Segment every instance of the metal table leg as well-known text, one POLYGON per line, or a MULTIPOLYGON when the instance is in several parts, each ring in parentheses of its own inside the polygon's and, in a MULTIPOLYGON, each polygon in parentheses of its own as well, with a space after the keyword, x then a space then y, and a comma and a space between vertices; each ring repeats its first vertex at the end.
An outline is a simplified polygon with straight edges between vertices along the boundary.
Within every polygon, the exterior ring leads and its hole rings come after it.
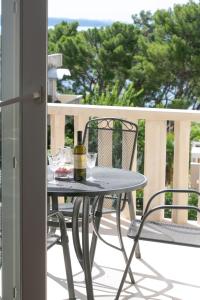
MULTIPOLYGON (((48 194, 47 210, 49 213, 52 209, 52 211, 58 211, 58 198, 56 195, 52 195, 50 197, 48 194), (50 200, 51 197, 51 201, 50 200), (51 202, 51 204, 49 203, 51 202)), ((55 234, 57 229, 57 226, 51 226, 49 231, 50 231, 51 234, 55 234)))
POLYGON ((85 278, 86 289, 87 297, 88 300, 92 300, 94 299, 93 290, 92 278, 91 269, 90 250, 89 239, 89 224, 90 202, 90 198, 88 197, 83 197, 83 199, 77 198, 74 203, 73 217, 71 218, 73 219, 72 224, 72 232, 74 245, 76 254, 80 264, 84 272, 85 278), (83 205, 82 212, 82 249, 81 246, 79 234, 78 218, 80 211, 81 203, 81 201, 83 205))
MULTIPOLYGON (((94 215, 95 213, 94 224, 95 222, 94 227, 98 233, 99 229, 101 220, 102 213, 103 201, 104 195, 100 195, 102 196, 98 196, 97 200, 93 203, 97 203, 98 201, 97 208, 97 209, 93 211, 92 209, 92 212, 94 215)), ((96 247, 97 241, 97 236, 94 230, 92 237, 92 239, 90 248, 90 252, 91 268, 93 265, 94 259, 96 247)))
MULTIPOLYGON (((117 234, 119 242, 119 246, 116 246, 107 241, 103 238, 99 232, 100 220, 101 222, 102 209, 104 194, 96 199, 93 204, 92 211, 92 217, 94 232, 92 240, 91 248, 90 253, 91 260, 91 264, 93 264, 93 261, 95 252, 97 237, 103 242, 109 246, 117 250, 121 251, 124 257, 125 263, 127 263, 128 258, 126 252, 123 241, 121 230, 121 199, 120 194, 117 201, 116 214, 116 216, 117 234)), ((129 270, 129 275, 132 283, 135 283, 133 275, 133 274, 130 267, 129 270)))
POLYGON ((83 213, 82 232, 82 241, 83 255, 83 259, 85 278, 86 288, 87 294, 87 298, 88 300, 92 300, 94 299, 93 290, 92 278, 91 269, 90 253, 89 238, 89 214, 90 202, 90 198, 88 197, 84 197, 83 200, 83 213))
POLYGON ((83 259, 83 254, 80 241, 79 232, 79 217, 82 200, 81 198, 75 198, 74 203, 72 219, 72 235, 75 252, 78 260, 83 270, 84 270, 83 259))

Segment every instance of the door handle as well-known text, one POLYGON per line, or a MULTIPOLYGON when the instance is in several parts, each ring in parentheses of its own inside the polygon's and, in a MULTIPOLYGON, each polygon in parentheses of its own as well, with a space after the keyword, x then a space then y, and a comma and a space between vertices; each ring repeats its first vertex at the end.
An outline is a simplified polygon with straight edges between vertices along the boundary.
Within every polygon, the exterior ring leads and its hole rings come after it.
POLYGON ((0 108, 6 106, 18 103, 22 103, 22 102, 34 100, 39 103, 41 103, 45 102, 45 97, 44 88, 42 87, 41 86, 40 91, 36 92, 31 93, 33 94, 29 94, 21 96, 20 96, 13 98, 0 101, 0 108))

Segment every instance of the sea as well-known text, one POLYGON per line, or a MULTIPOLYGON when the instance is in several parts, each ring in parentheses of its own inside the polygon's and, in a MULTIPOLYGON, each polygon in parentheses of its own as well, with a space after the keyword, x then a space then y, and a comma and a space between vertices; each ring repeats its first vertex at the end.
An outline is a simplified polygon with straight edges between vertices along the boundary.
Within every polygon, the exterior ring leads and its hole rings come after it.
POLYGON ((113 21, 107 20, 98 20, 78 19, 60 18, 48 18, 48 29, 51 29, 55 27, 55 26, 63 21, 68 22, 79 22, 78 31, 86 30, 94 28, 98 28, 102 27, 109 26, 113 23, 113 21))
MULTIPOLYGON (((78 26, 78 29, 77 27, 78 31, 87 31, 88 29, 99 28, 102 26, 78 26)), ((48 26, 48 29, 54 29, 55 26, 48 26)))

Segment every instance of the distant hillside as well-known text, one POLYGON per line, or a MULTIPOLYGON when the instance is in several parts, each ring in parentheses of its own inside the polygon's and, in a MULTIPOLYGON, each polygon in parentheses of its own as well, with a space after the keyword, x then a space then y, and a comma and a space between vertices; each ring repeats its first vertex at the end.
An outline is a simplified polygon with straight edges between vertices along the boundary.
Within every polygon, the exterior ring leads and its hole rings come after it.
POLYGON ((67 22, 71 22, 75 21, 79 23, 79 26, 84 27, 97 27, 108 26, 112 24, 112 21, 98 20, 79 19, 61 18, 48 18, 48 25, 49 27, 54 26, 57 24, 61 23, 63 21, 67 22))

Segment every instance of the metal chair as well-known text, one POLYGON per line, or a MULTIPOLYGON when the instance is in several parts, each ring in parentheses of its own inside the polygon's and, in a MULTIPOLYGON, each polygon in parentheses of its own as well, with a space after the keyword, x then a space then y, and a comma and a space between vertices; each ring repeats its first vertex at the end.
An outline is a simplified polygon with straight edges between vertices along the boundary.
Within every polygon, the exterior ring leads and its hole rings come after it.
MULTIPOLYGON (((98 154, 97 159, 97 165, 103 167, 110 167, 121 168, 131 170, 132 168, 138 132, 138 127, 135 123, 117 118, 96 118, 88 121, 86 124, 83 136, 83 141, 88 152, 95 152, 98 154)), ((114 195, 110 196, 108 195, 101 199, 96 197, 90 201, 93 202, 91 214, 93 217, 94 230, 96 234, 93 234, 91 245, 90 257, 91 259, 91 265, 93 265, 97 239, 97 236, 106 244, 122 252, 126 263, 127 261, 127 257, 124 246, 121 232, 120 219, 120 213, 124 208, 126 203, 128 203, 131 220, 134 218, 134 211, 132 193, 127 194, 114 195), (99 233, 99 227, 102 214, 114 213, 116 213, 116 223, 119 241, 119 246, 113 245, 103 239, 99 233)), ((57 197, 49 195, 52 200, 52 209, 61 211, 63 214, 68 228, 72 227, 73 202, 72 198, 72 203, 58 204, 57 197)), ((82 213, 79 216, 78 224, 81 225, 82 221, 82 213)), ((134 281, 131 270, 129 272, 132 283, 134 281)))
POLYGON ((49 249, 55 245, 56 244, 60 244, 61 246, 62 244, 65 267, 68 289, 69 299, 72 300, 77 299, 75 298, 74 285, 72 272, 69 246, 69 242, 64 217, 62 213, 58 211, 51 211, 48 215, 48 222, 47 243, 47 249, 49 249), (52 232, 50 229, 52 225, 54 227, 52 228, 58 227, 58 223, 59 224, 60 234, 58 234, 53 230, 52 232))
MULTIPOLYGON (((88 121, 86 124, 83 137, 83 141, 88 152, 97 152, 97 165, 101 167, 108 167, 121 168, 131 170, 132 168, 138 132, 138 126, 132 122, 118 118, 95 118, 88 121)), ((120 213, 124 208, 126 203, 128 202, 131 220, 134 216, 134 211, 132 193, 127 194, 113 195, 107 195, 102 199, 97 200, 95 205, 93 205, 93 211, 92 211, 94 227, 96 234, 93 236, 91 250, 91 261, 93 262, 96 243, 96 235, 106 244, 118 250, 122 251, 125 261, 127 261, 127 257, 122 238, 120 222, 120 213), (114 213, 116 213, 116 223, 119 241, 120 246, 116 246, 103 239, 99 233, 100 222, 102 214, 114 213)), ((131 270, 129 273, 132 281, 134 281, 131 270)))
POLYGON ((195 190, 181 189, 164 189, 154 194, 149 200, 146 207, 143 215, 140 220, 133 220, 130 225, 128 233, 128 237, 134 240, 134 243, 120 284, 115 300, 119 299, 126 277, 139 240, 144 240, 148 241, 165 243, 178 245, 183 246, 200 247, 200 227, 189 225, 187 224, 181 225, 170 222, 161 222, 148 220, 149 216, 160 210, 169 210, 173 211, 178 210, 193 210, 200 214, 200 209, 197 207, 189 205, 163 205, 152 207, 151 208, 151 204, 155 198, 162 194, 169 192, 174 193, 185 194, 196 194, 199 198, 200 192, 195 190))

